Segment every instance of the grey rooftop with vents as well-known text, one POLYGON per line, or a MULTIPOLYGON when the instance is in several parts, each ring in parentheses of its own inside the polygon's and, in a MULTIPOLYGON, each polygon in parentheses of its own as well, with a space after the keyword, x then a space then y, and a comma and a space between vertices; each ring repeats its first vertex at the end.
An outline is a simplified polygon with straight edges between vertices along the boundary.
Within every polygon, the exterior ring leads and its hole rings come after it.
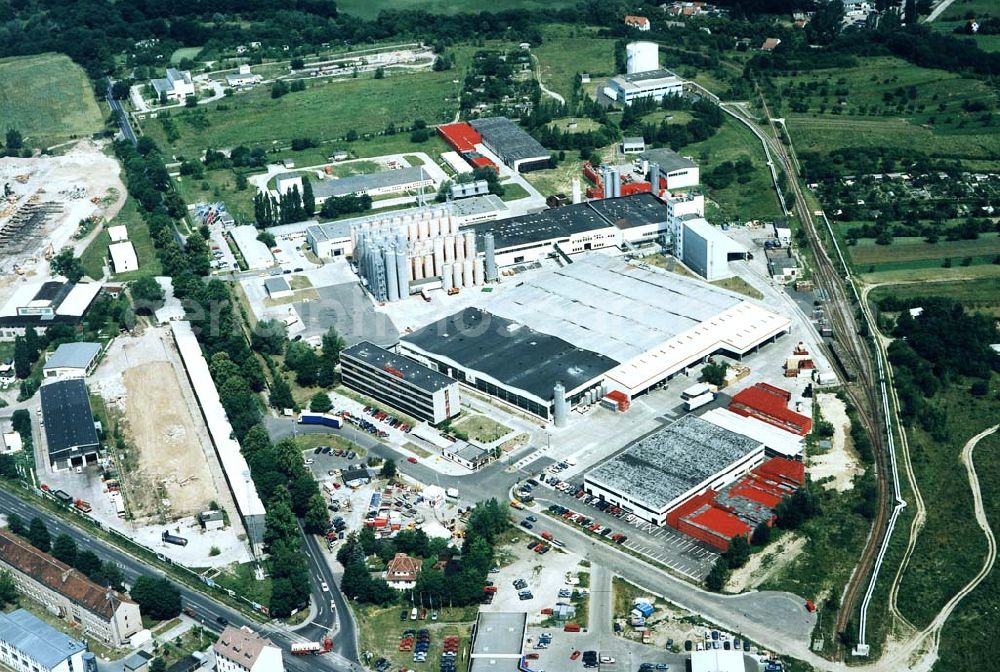
POLYGON ((761 443, 750 438, 722 428, 696 416, 686 415, 674 423, 635 442, 615 457, 587 473, 586 479, 609 490, 620 493, 630 493, 655 509, 663 508, 682 495, 761 447, 761 443))
POLYGON ((469 124, 483 137, 485 144, 493 146, 498 154, 502 154, 502 158, 510 162, 535 158, 547 158, 551 153, 513 121, 505 117, 489 117, 470 120, 469 124))
POLYGON ((375 345, 367 341, 363 341, 342 351, 341 357, 347 357, 358 360, 378 369, 388 372, 416 387, 430 394, 447 387, 457 381, 445 375, 407 358, 375 345))
POLYGON ((46 668, 54 668, 72 655, 88 650, 85 644, 62 633, 22 608, 8 614, 0 613, 0 641, 5 642, 25 655, 46 668))
POLYGON ((640 157, 650 162, 657 163, 662 171, 667 172, 693 168, 697 166, 695 162, 682 156, 673 150, 666 148, 658 148, 644 151, 640 157))

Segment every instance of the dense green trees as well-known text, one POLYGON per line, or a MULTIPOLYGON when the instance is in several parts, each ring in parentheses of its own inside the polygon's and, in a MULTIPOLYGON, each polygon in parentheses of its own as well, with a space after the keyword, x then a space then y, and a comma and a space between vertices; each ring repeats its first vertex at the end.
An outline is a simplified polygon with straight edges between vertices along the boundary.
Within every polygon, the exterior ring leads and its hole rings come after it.
POLYGON ((52 546, 52 555, 59 560, 71 566, 75 566, 77 561, 78 551, 77 545, 74 539, 66 534, 59 534, 56 538, 52 546))
POLYGON ((79 258, 74 256, 73 249, 68 247, 63 249, 50 260, 50 269, 53 275, 59 275, 64 276, 71 282, 75 283, 80 281, 84 274, 82 264, 79 258))
POLYGON ((129 288, 135 307, 136 314, 147 315, 162 307, 165 297, 164 290, 154 278, 150 276, 145 276, 130 283, 129 288))
POLYGON ((310 399, 310 410, 317 413, 326 413, 334 407, 328 394, 324 392, 318 392, 310 399))
POLYGON ((165 578, 143 576, 138 577, 135 581, 130 592, 132 599, 139 604, 141 613, 153 619, 162 621, 179 616, 182 608, 180 592, 176 586, 165 578))
POLYGON ((18 592, 15 584, 9 572, 5 571, 0 572, 0 608, 10 604, 16 604, 18 599, 18 592))
POLYGON ((31 520, 27 533, 27 537, 30 543, 40 550, 47 553, 51 550, 51 536, 44 522, 40 518, 36 517, 31 520))
POLYGON ((323 203, 320 209, 320 215, 324 218, 330 219, 340 217, 346 215, 364 212, 371 209, 372 205, 372 198, 366 194, 361 196, 350 195, 341 197, 335 197, 327 198, 323 203))

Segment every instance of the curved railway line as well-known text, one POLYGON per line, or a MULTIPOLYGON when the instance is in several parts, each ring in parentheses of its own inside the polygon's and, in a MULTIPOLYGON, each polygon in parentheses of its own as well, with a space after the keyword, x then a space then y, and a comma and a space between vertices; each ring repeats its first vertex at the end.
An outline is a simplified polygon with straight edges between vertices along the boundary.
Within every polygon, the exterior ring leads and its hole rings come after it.
POLYGON ((890 385, 887 363, 882 347, 870 348, 867 339, 857 337, 859 326, 845 284, 849 286, 860 310, 860 319, 873 336, 877 337, 873 317, 851 281, 849 270, 827 220, 823 217, 837 254, 836 263, 823 245, 821 234, 798 180, 799 163, 793 151, 789 151, 780 139, 780 134, 762 96, 763 112, 770 123, 764 128, 742 104, 724 104, 713 96, 725 112, 751 129, 764 146, 776 188, 777 180, 774 161, 778 161, 786 174, 788 186, 794 198, 791 208, 779 191, 779 199, 786 214, 797 214, 815 257, 813 266, 815 284, 826 293, 825 312, 834 330, 836 347, 829 347, 830 361, 836 365, 845 380, 854 381, 844 387, 857 412, 857 416, 871 439, 876 471, 877 489, 876 516, 860 558, 844 591, 835 625, 836 633, 849 629, 860 598, 862 602, 858 628, 859 654, 866 655, 866 616, 880 568, 888 546, 888 535, 906 504, 900 493, 896 467, 893 423, 895 403, 890 385), (895 504, 889 504, 890 474, 895 504))

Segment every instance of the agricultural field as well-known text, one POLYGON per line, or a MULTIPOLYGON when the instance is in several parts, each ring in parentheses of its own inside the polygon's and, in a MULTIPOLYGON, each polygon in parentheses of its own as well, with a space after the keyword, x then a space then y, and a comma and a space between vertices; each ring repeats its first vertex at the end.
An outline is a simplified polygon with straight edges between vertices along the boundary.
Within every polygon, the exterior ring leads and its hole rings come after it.
POLYGON ((7 128, 15 128, 23 134, 26 147, 46 147, 100 131, 105 124, 89 81, 81 67, 62 54, 48 53, 35 56, 0 59, 0 124, 5 132, 7 128))
POLYGON ((543 44, 531 51, 538 61, 541 78, 546 87, 558 93, 568 100, 571 94, 573 82, 577 73, 590 73, 592 83, 583 85, 583 90, 592 92, 597 85, 614 72, 614 40, 596 37, 596 29, 579 26, 552 25, 545 28, 543 44))
POLYGON ((997 96, 984 81, 940 70, 919 67, 896 58, 881 57, 862 59, 857 67, 800 72, 792 76, 776 77, 773 81, 780 91, 780 110, 785 118, 797 151, 828 152, 844 146, 882 147, 889 146, 909 149, 940 158, 994 160, 1000 152, 1000 121, 988 113, 996 107, 997 96))
POLYGON ((849 255, 855 266, 863 269, 890 270, 895 269, 929 267, 940 267, 948 258, 954 266, 969 260, 968 264, 992 263, 1000 253, 1000 234, 985 234, 974 240, 941 241, 932 244, 919 237, 896 238, 891 245, 878 245, 871 239, 860 239, 856 245, 848 247, 849 255))
POLYGON ((734 120, 727 117, 723 125, 715 135, 707 140, 683 147, 679 152, 682 156, 689 156, 699 164, 703 182, 704 175, 725 161, 734 162, 745 156, 750 158, 755 166, 750 181, 743 185, 735 181, 725 189, 715 190, 703 186, 707 196, 720 207, 719 221, 771 219, 783 216, 765 161, 761 144, 751 132, 734 120))
MULTIPOLYGON (((174 113, 172 120, 180 134, 173 143, 168 141, 161 120, 146 120, 142 130, 166 150, 182 156, 199 156, 206 148, 230 148, 238 144, 287 147, 293 138, 310 138, 320 141, 340 140, 352 129, 360 134, 381 132, 391 124, 410 124, 416 119, 424 119, 429 125, 451 120, 457 109, 458 86, 451 81, 457 76, 454 72, 421 72, 376 79, 366 78, 322 81, 313 81, 305 91, 290 93, 278 99, 272 99, 268 88, 264 87, 189 111, 174 113)), ((398 134, 402 140, 409 140, 407 134, 398 134)))
POLYGON ((574 0, 399 0, 339 0, 337 4, 338 12, 371 20, 384 10, 420 10, 436 14, 446 14, 492 12, 515 10, 542 10, 572 6, 576 4, 574 0))

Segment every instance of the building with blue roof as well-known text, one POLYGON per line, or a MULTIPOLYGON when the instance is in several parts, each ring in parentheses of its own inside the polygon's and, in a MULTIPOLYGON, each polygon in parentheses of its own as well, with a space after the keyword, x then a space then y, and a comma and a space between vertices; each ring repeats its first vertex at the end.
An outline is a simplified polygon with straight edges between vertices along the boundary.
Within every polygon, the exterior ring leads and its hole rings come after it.
POLYGON ((18 672, 78 672, 85 671, 84 655, 87 651, 87 645, 80 641, 72 638, 47 624, 26 610, 19 609, 9 614, 0 613, 0 663, 18 672))

